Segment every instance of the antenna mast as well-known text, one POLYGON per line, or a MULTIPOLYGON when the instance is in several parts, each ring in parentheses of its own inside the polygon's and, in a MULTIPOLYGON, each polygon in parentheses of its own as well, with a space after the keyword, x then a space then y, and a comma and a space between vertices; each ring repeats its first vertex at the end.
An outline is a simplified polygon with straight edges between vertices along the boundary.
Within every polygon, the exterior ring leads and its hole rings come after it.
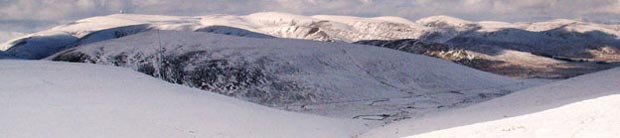
POLYGON ((160 35, 160 31, 161 30, 157 29, 158 44, 159 48, 158 53, 159 54, 158 57, 159 61, 158 59, 159 64, 158 75, 160 78, 164 79, 161 72, 162 72, 163 66, 163 51, 164 53, 163 49, 160 35))

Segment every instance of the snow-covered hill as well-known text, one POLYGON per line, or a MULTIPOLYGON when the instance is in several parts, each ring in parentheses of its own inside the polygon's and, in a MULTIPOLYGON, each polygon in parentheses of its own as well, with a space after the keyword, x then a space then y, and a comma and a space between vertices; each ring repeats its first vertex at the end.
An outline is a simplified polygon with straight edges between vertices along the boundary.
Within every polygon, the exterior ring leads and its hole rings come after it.
POLYGON ((457 35, 446 42, 448 44, 471 46, 495 46, 508 49, 526 52, 552 57, 567 58, 577 60, 616 62, 620 61, 619 51, 620 47, 620 25, 607 25, 568 20, 551 20, 551 21, 532 23, 521 23, 509 24, 498 22, 480 22, 469 25, 474 26, 469 28, 458 26, 452 26, 450 27, 458 28, 463 31, 456 31, 457 35))
POLYGON ((448 60, 457 63, 481 70, 498 74, 519 78, 539 78, 562 79, 568 78, 589 73, 612 68, 619 66, 619 63, 593 62, 575 62, 568 59, 559 59, 537 55, 527 52, 520 51, 502 48, 497 46, 492 46, 482 45, 474 47, 424 42, 413 39, 405 39, 401 40, 372 40, 355 42, 355 44, 363 44, 389 48, 416 54, 421 54, 448 60))
POLYGON ((352 120, 343 120, 283 111, 262 106, 219 95, 177 85, 170 84, 136 72, 131 70, 107 66, 48 62, 44 61, 22 61, 0 60, 0 107, 0 137, 23 138, 38 137, 241 137, 351 137, 364 129, 363 124, 352 120))
POLYGON ((240 98, 262 104, 289 110, 294 110, 348 118, 368 114, 385 114, 396 117, 408 116, 408 113, 401 113, 404 109, 421 112, 474 103, 506 94, 528 85, 516 80, 479 71, 443 60, 377 47, 344 43, 331 43, 303 40, 250 38, 195 32, 171 31, 152 31, 122 38, 70 49, 50 57, 50 60, 93 63, 126 67, 172 82, 240 98), (162 47, 160 50, 158 38, 161 38, 162 47), (391 100, 401 100, 393 104, 391 100))
POLYGON ((620 114, 620 85, 620 79, 620 68, 617 68, 601 72, 582 76, 513 93, 509 95, 468 107, 420 118, 398 122, 365 134, 365 137, 403 137, 407 136, 418 137, 607 137, 611 138, 620 135, 620 119, 617 118, 620 114))
POLYGON ((543 72, 558 75, 552 78, 559 78, 592 72, 613 67, 620 61, 620 25, 598 24, 569 20, 554 20, 535 23, 473 22, 445 16, 436 16, 413 21, 395 17, 365 18, 327 15, 305 16, 280 13, 257 13, 243 16, 219 15, 187 17, 121 14, 84 19, 10 41, 1 45, 0 58, 4 56, 20 58, 89 63, 124 67, 174 83, 205 90, 201 91, 165 83, 123 69, 95 65, 60 63, 40 61, 0 61, 0 125, 0 136, 13 137, 159 137, 304 137, 355 137, 365 129, 395 122, 382 128, 374 129, 358 137, 528 137, 537 136, 612 137, 618 135, 619 112, 620 68, 578 77, 526 90, 516 91, 539 83, 508 78, 480 71, 450 62, 420 55, 424 54, 449 60, 494 73, 515 71, 518 75, 543 72), (276 110, 214 94, 213 92, 281 109, 356 120, 345 120, 313 116, 276 110))
MULTIPOLYGON (((355 42, 365 40, 383 40, 416 39, 428 41, 461 45, 465 44, 480 45, 496 45, 506 48, 551 55, 558 54, 548 50, 560 47, 564 49, 581 48, 602 48, 606 46, 618 48, 620 32, 620 25, 611 25, 590 23, 563 19, 532 23, 509 23, 488 21, 474 22, 446 16, 435 16, 421 19, 414 22, 399 17, 385 17, 367 18, 344 16, 335 16, 327 15, 307 16, 270 12, 241 16, 225 15, 213 15, 192 17, 124 14, 120 14, 83 19, 69 24, 58 26, 49 30, 33 34, 5 43, 2 49, 7 50, 12 47, 29 45, 21 43, 30 39, 36 40, 49 37, 54 41, 59 41, 52 39, 64 36, 67 42, 56 44, 57 45, 80 44, 90 43, 95 41, 81 41, 87 37, 97 41, 125 36, 131 34, 152 29, 212 32, 224 34, 254 37, 272 37, 306 39, 324 41, 336 41, 355 42)), ((24 58, 42 58, 39 56, 24 56, 24 58)), ((564 50, 558 52, 581 52, 564 50)))
POLYGON ((44 31, 26 36, 7 42, 0 47, 0 49, 22 58, 35 59, 44 58, 52 53, 75 46, 108 39, 112 39, 152 29, 183 31, 194 31, 253 37, 267 38, 272 37, 306 39, 324 41, 341 41, 352 42, 362 40, 387 39, 403 39, 423 35, 425 27, 414 24, 403 24, 403 19, 397 21, 395 17, 375 18, 341 17, 325 16, 304 16, 281 13, 268 12, 252 14, 244 16, 216 15, 189 17, 183 17, 148 15, 120 14, 82 19, 69 24, 63 25, 44 31), (40 44, 39 42, 46 39, 53 43, 40 44), (41 49, 45 51, 28 51, 23 49, 41 49), (84 40, 82 39, 95 39, 95 41, 84 40))
MULTIPOLYGON (((185 16, 171 16, 120 14, 83 19, 47 30, 22 37, 7 42, 1 45, 0 49, 15 57, 30 59, 41 59, 60 51, 77 46, 117 38, 150 30, 164 30, 204 32, 260 38, 291 38, 324 41, 342 41, 346 42, 407 40, 413 39, 459 47, 460 50, 482 53, 486 56, 494 56, 503 52, 508 53, 521 53, 531 58, 541 59, 554 58, 572 63, 577 62, 589 61, 603 63, 613 63, 620 62, 620 25, 608 24, 600 24, 562 19, 531 23, 510 23, 490 21, 473 22, 446 16, 435 16, 412 21, 397 17, 382 17, 368 18, 326 15, 307 16, 270 12, 265 12, 241 16, 229 15, 213 15, 189 17, 185 16)), ((529 77, 562 78, 609 68, 610 65, 583 68, 582 65, 564 64, 556 65, 556 61, 535 65, 531 64, 512 66, 516 64, 503 65, 489 64, 491 65, 464 64, 471 67, 500 74, 507 74, 500 71, 497 66, 507 67, 517 73, 512 76, 529 77), (583 73, 565 75, 564 70, 583 73), (554 66, 552 70, 539 69, 546 66, 554 66)), ((500 58, 497 62, 506 62, 500 58)), ((444 58, 453 61, 460 62, 449 58, 444 58)), ((468 57, 455 57, 459 59, 468 57)), ((524 60, 515 62, 528 62, 524 60)))

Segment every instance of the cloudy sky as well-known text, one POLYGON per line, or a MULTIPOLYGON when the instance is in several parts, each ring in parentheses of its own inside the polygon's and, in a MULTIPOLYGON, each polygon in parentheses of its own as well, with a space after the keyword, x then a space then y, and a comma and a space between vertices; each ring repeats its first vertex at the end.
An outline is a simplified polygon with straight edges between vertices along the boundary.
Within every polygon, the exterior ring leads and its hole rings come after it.
POLYGON ((328 14, 363 16, 400 16, 413 20, 432 15, 446 15, 471 20, 495 20, 512 22, 523 21, 539 21, 557 18, 566 18, 571 19, 580 18, 598 21, 619 20, 620 16, 620 0, 0 0, 0 33, 9 32, 30 32, 40 30, 56 24, 82 18, 118 13, 122 11, 126 13, 151 14, 180 15, 233 14, 240 15, 264 11, 276 11, 307 15, 328 14))

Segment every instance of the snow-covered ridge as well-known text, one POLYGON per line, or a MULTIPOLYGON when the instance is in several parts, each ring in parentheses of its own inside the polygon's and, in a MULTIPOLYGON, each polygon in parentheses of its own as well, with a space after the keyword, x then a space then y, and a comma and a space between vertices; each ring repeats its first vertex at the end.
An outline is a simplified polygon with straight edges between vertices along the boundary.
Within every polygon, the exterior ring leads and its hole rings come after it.
MULTIPOLYGON (((401 40, 372 40, 355 42, 355 44, 360 44, 378 46, 416 54, 420 54, 443 59, 492 73, 519 78, 538 78, 563 79, 607 69, 613 68, 619 66, 620 64, 611 62, 613 63, 575 61, 568 59, 558 59, 516 50, 504 48, 497 46, 487 45, 471 46, 451 45, 445 44, 424 42, 420 40, 410 39, 405 39, 401 40)), ((602 51, 611 51, 602 55, 618 56, 618 54, 613 54, 614 49, 602 51)), ((603 53, 601 52, 593 52, 596 53, 603 53)))
POLYGON ((117 39, 88 45, 67 50, 48 58, 52 60, 61 61, 82 62, 127 67, 172 82, 236 97, 265 105, 291 110, 348 118, 368 114, 385 114, 395 118, 407 116, 409 112, 401 113, 407 110, 419 114, 429 111, 479 102, 509 93, 524 86, 520 81, 476 70, 438 59, 373 46, 357 45, 339 42, 335 43, 274 38, 275 39, 265 39, 230 36, 206 33, 177 31, 151 31, 117 39), (162 48, 158 46, 158 38, 161 38, 162 48), (394 103, 388 99, 404 101, 394 103))
MULTIPOLYGON (((6 54, 16 58, 35 59, 40 59, 69 48, 122 37, 150 30, 165 30, 202 32, 259 38, 290 38, 323 41, 340 41, 363 44, 370 41, 391 43, 412 40, 445 45, 449 47, 458 47, 454 50, 445 50, 441 53, 430 55, 459 63, 464 63, 461 59, 470 59, 464 65, 495 73, 517 77, 565 78, 615 67, 616 63, 620 63, 620 25, 599 24, 573 20, 561 19, 531 23, 511 23, 491 21, 474 22, 447 16, 434 16, 413 21, 397 17, 380 17, 368 18, 345 16, 324 15, 306 16, 283 13, 267 12, 240 16, 231 15, 183 16, 172 16, 120 14, 83 19, 75 22, 30 35, 4 43, 0 47, 6 54), (531 64, 528 59, 557 60, 541 64, 531 64), (483 58, 483 63, 468 63, 483 58), (477 54, 478 59, 470 57, 477 54), (508 54, 501 57, 503 52, 508 54), (456 52, 466 54, 452 54, 456 52), (517 57, 522 55, 527 57, 517 57)), ((386 44, 373 44, 379 46, 386 44)))
POLYGON ((42 58, 60 50, 91 42, 81 42, 87 37, 103 40, 116 38, 152 29, 183 31, 198 31, 252 37, 269 38, 273 37, 303 39, 323 41, 334 41, 355 42, 365 40, 384 40, 417 39, 439 43, 477 45, 482 44, 498 45, 512 49, 529 52, 553 53, 543 49, 539 51, 533 47, 545 47, 549 44, 555 47, 576 43, 582 45, 593 44, 596 49, 600 45, 609 45, 617 48, 617 40, 620 35, 620 25, 610 25, 590 23, 563 19, 532 23, 509 23, 488 21, 476 22, 445 16, 435 16, 413 21, 397 17, 380 17, 370 18, 324 15, 308 16, 271 12, 265 12, 241 16, 230 15, 180 16, 141 15, 131 14, 120 14, 82 19, 69 24, 58 26, 52 29, 28 35, 5 43, 0 46, 0 50, 4 50, 9 54, 22 58, 36 59, 42 58), (41 51, 32 49, 46 49, 41 51))
POLYGON ((344 41, 351 42, 366 39, 402 39, 414 36, 419 36, 422 31, 410 31, 414 29, 426 29, 419 26, 414 27, 390 22, 393 20, 399 20, 396 22, 404 22, 393 17, 379 18, 351 18, 346 20, 338 19, 321 19, 318 15, 317 18, 306 16, 270 12, 268 13, 257 13, 244 16, 218 15, 187 17, 162 16, 152 15, 120 14, 82 19, 69 24, 58 26, 48 30, 26 36, 7 42, 0 46, 0 50, 4 50, 13 55, 24 58, 42 58, 49 55, 49 52, 57 52, 61 50, 79 45, 84 44, 81 40, 88 36, 103 40, 116 38, 142 31, 154 29, 163 30, 186 31, 194 31, 209 32, 233 35, 256 37, 267 37, 271 36, 287 38, 307 39, 325 41, 344 41), (59 37, 66 38, 60 40, 54 39, 54 43, 37 43, 48 38, 58 38, 59 37), (41 46, 47 52, 35 51, 31 49, 41 49, 41 46), (98 33, 105 36, 101 39, 98 35, 91 35, 94 33, 98 33), (24 43, 22 42, 33 41, 32 43, 24 43), (129 31, 124 30, 120 28, 129 29, 129 31), (107 33, 100 33, 103 31, 107 31, 107 33))

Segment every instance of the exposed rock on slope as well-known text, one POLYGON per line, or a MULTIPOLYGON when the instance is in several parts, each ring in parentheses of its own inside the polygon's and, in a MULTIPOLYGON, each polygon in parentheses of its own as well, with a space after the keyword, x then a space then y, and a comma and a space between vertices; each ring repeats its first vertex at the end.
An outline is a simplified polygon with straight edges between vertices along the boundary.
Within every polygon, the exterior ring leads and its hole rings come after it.
POLYGON ((421 54, 444 59, 481 70, 503 75, 520 78, 542 78, 563 79, 601 70, 612 68, 620 65, 619 63, 592 62, 582 61, 574 61, 566 59, 557 59, 514 50, 506 49, 495 46, 482 46, 471 47, 423 42, 419 40, 409 39, 403 40, 372 40, 355 42, 355 44, 362 44, 371 45, 398 50, 416 54, 421 54))

